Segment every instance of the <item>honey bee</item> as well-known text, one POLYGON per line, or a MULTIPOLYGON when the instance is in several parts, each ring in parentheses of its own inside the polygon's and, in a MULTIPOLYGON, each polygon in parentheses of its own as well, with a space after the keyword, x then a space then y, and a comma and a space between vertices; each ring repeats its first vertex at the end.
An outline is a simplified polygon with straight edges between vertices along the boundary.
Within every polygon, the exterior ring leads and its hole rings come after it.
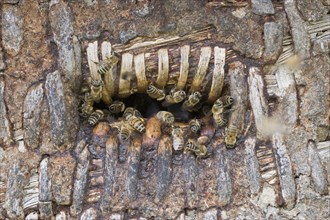
POLYGON ((193 93, 189 95, 188 99, 184 102, 182 106, 183 110, 187 110, 189 111, 193 110, 194 107, 198 105, 197 104, 201 101, 202 95, 200 92, 193 92, 193 93))
POLYGON ((182 130, 180 127, 176 127, 175 129, 174 127, 171 133, 172 133, 173 142, 173 146, 174 150, 182 150, 184 145, 183 131, 182 130))
POLYGON ((172 104, 180 103, 181 102, 186 98, 186 94, 185 91, 181 90, 177 90, 179 91, 171 91, 169 95, 166 95, 165 100, 163 104, 164 107, 168 106, 172 104))
POLYGON ((198 143, 191 139, 189 139, 186 144, 185 146, 185 150, 186 149, 193 152, 197 157, 197 159, 199 159, 207 156, 207 147, 204 145, 198 144, 198 143))
POLYGON ((133 108, 129 107, 131 108, 128 108, 124 111, 123 116, 124 120, 131 126, 136 130, 141 133, 143 133, 145 130, 145 122, 141 115, 141 113, 137 110, 133 108))
POLYGON ((88 123, 92 126, 96 125, 96 123, 104 117, 104 114, 102 110, 97 109, 97 110, 92 113, 89 117, 88 119, 88 123))
POLYGON ((119 137, 122 143, 123 142, 124 142, 128 140, 131 136, 133 129, 133 127, 126 123, 122 123, 120 127, 119 137))
POLYGON ((126 108, 123 114, 123 118, 126 120, 130 120, 128 119, 133 116, 142 118, 142 116, 140 112, 136 109, 132 107, 127 107, 129 108, 126 108))
POLYGON ((125 107, 125 104, 121 101, 117 101, 117 100, 113 102, 109 107, 110 114, 111 113, 116 114, 124 111, 125 107))
POLYGON ((233 97, 229 96, 226 95, 226 96, 221 97, 220 100, 222 101, 223 107, 224 108, 231 106, 234 102, 234 101, 233 97))
POLYGON ((85 95, 81 109, 81 116, 84 117, 88 117, 91 113, 92 115, 93 109, 93 105, 94 101, 92 97, 89 93, 85 93, 85 95))
POLYGON ((119 59, 117 56, 113 55, 108 57, 106 57, 108 58, 104 60, 96 64, 98 64, 97 72, 101 75, 102 75, 109 71, 114 66, 118 63, 119 59))
POLYGON ((127 119, 127 123, 131 126, 136 130, 141 133, 143 133, 145 130, 145 123, 144 119, 139 117, 134 116, 132 117, 128 120, 127 119))
POLYGON ((235 145, 236 141, 236 139, 238 131, 236 126, 232 125, 230 125, 227 129, 226 127, 226 132, 225 141, 226 145, 232 147, 235 145))
POLYGON ((102 97, 102 92, 104 84, 102 80, 93 80, 92 78, 91 83, 91 95, 93 99, 95 102, 99 102, 102 97))
POLYGON ((212 107, 213 118, 215 122, 218 126, 224 126, 227 122, 227 120, 223 117, 224 107, 223 101, 222 102, 221 98, 220 98, 216 100, 212 107))
POLYGON ((193 119, 189 121, 189 127, 190 129, 193 133, 197 133, 201 128, 201 121, 197 119, 193 119))
POLYGON ((220 97, 219 99, 217 99, 214 103, 212 107, 212 111, 213 115, 215 115, 222 114, 224 111, 224 104, 222 100, 221 99, 220 97))
POLYGON ((164 123, 168 125, 172 125, 173 124, 175 120, 174 116, 171 112, 165 111, 159 111, 156 115, 156 117, 162 121, 164 123))
POLYGON ((162 89, 158 89, 158 88, 151 84, 152 85, 149 85, 146 91, 148 95, 152 98, 158 100, 156 101, 161 101, 165 99, 165 93, 162 89))

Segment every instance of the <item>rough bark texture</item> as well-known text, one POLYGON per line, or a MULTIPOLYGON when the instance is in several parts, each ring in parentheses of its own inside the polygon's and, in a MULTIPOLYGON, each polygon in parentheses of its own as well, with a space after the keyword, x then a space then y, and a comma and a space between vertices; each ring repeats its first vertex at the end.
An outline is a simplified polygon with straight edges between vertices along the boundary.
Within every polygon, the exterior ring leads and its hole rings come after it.
MULTIPOLYGON (((330 32, 329 1, 287 0, 282 1, 260 0, 244 1, 202 0, 82 0, 78 1, 50 0, 2 0, 1 4, 0 85, 0 219, 183 219, 330 219, 330 133, 330 32), (117 138, 118 131, 111 125, 117 120, 110 116, 105 118, 93 128, 79 114, 80 91, 83 82, 87 82, 90 76, 86 51, 89 43, 110 41, 115 52, 122 55, 125 48, 135 56, 132 62, 141 60, 137 55, 144 53, 146 58, 145 67, 147 80, 156 81, 157 69, 166 72, 166 66, 158 67, 160 48, 164 54, 163 63, 169 63, 168 84, 174 85, 180 73, 180 47, 190 45, 188 85, 187 92, 192 84, 194 74, 204 68, 208 71, 198 86, 206 99, 214 70, 225 75, 220 77, 222 94, 234 96, 235 102, 231 110, 225 113, 229 126, 237 126, 237 141, 235 148, 226 148, 225 140, 227 129, 215 126, 207 117, 203 118, 203 127, 197 137, 189 132, 186 123, 175 123, 173 127, 180 128, 185 143, 188 138, 195 138, 207 147, 208 157, 198 159, 191 153, 173 148, 171 128, 163 124, 155 117, 146 118, 146 130, 144 134, 134 133, 129 141, 123 142, 117 138), (226 50, 225 64, 218 67, 213 54, 205 60, 199 60, 201 47, 213 50, 214 46, 226 50), (185 40, 154 47, 127 49, 138 42, 172 38, 180 35, 185 40), (209 27, 213 30, 201 40, 183 37, 209 27)), ((120 78, 116 77, 113 90, 118 90, 120 78)), ((149 105, 146 112, 154 110, 149 105)))

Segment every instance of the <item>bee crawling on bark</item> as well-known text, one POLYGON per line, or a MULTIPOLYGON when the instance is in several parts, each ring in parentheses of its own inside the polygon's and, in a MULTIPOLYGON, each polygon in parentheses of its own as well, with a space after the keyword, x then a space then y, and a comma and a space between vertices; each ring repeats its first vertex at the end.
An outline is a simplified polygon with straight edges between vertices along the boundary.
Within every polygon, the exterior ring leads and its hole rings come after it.
POLYGON ((185 149, 192 152, 196 155, 197 159, 204 158, 208 156, 207 146, 199 144, 195 141, 191 139, 189 139, 186 144, 185 147, 185 149))
POLYGON ((85 93, 85 97, 84 97, 82 106, 81 107, 81 116, 83 117, 87 117, 92 114, 93 110, 93 105, 94 101, 92 97, 89 93, 85 93))
POLYGON ((232 97, 228 96, 224 96, 216 100, 212 107, 212 110, 213 118, 216 124, 221 127, 222 126, 224 126, 227 122, 227 121, 224 117, 224 110, 225 108, 230 106, 233 104, 234 100, 232 97))
POLYGON ((106 59, 98 63, 97 62, 98 67, 97 72, 101 75, 102 75, 111 70, 111 68, 118 64, 119 58, 117 56, 113 55, 106 58, 106 59))
POLYGON ((134 130, 134 128, 125 121, 121 121, 119 122, 115 122, 111 124, 111 126, 119 131, 118 135, 121 142, 126 142, 130 138, 132 133, 134 130))
POLYGON ((234 147, 234 146, 236 143, 236 139, 238 131, 236 126, 232 125, 231 125, 227 128, 226 129, 225 142, 228 147, 234 147))
POLYGON ((128 140, 131 136, 132 132, 134 129, 133 127, 128 124, 128 123, 125 122, 121 124, 119 135, 121 142, 124 142, 128 140))
POLYGON ((215 122, 218 126, 224 126, 227 122, 227 120, 223 117, 224 107, 223 103, 221 99, 217 99, 214 104, 213 103, 212 110, 213 118, 215 122))
POLYGON ((143 133, 145 130, 145 122, 143 118, 142 117, 141 113, 137 110, 131 107, 130 107, 126 109, 123 114, 123 117, 126 122, 136 130, 141 133, 143 133))
POLYGON ((109 107, 109 109, 110 113, 115 114, 122 112, 125 110, 125 104, 121 101, 120 101, 117 100, 113 102, 109 107))
POLYGON ((201 130, 201 121, 198 119, 193 119, 189 121, 189 126, 190 130, 194 133, 196 133, 201 130))
POLYGON ((172 133, 173 146, 174 150, 182 150, 184 146, 184 141, 183 132, 181 128, 179 127, 174 127, 172 130, 171 135, 172 133))
POLYGON ((92 113, 89 117, 88 119, 88 123, 92 126, 96 125, 98 121, 102 119, 104 116, 104 112, 101 110, 98 109, 92 113))
POLYGON ((155 86, 151 84, 150 84, 147 89, 146 91, 149 96, 153 99, 156 99, 157 101, 161 101, 165 99, 165 94, 164 90, 160 89, 159 89, 155 86))
POLYGON ((161 120, 161 121, 167 125, 171 125, 173 124, 175 120, 174 116, 171 112, 165 111, 159 111, 156 115, 157 118, 161 120))
POLYGON ((165 100, 162 104, 164 107, 170 106, 170 105, 182 102, 186 97, 186 95, 185 91, 181 90, 176 91, 172 90, 171 90, 169 94, 170 95, 166 95, 165 100))
POLYGON ((192 111, 194 110, 194 106, 195 107, 200 103, 202 96, 202 94, 201 93, 197 91, 198 92, 193 92, 193 93, 189 95, 188 99, 183 103, 182 108, 183 110, 192 111))
POLYGON ((101 79, 99 80, 93 80, 92 78, 91 83, 91 95, 93 99, 95 102, 99 102, 102 97, 102 92, 104 85, 103 81, 101 79))

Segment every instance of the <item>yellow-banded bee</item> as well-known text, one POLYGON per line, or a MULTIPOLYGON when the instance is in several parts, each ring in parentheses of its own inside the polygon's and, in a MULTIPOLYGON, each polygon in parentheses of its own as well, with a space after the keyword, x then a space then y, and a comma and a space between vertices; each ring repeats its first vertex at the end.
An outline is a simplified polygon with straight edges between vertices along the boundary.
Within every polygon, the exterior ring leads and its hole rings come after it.
POLYGON ((116 101, 113 102, 109 107, 109 109, 110 113, 116 114, 124 111, 125 107, 125 104, 121 101, 116 100, 116 101))
POLYGON ((199 144, 195 141, 191 139, 189 139, 186 144, 185 147, 186 150, 191 151, 197 156, 197 159, 204 157, 208 156, 207 155, 207 147, 204 145, 199 144))
POLYGON ((88 117, 91 113, 92 115, 93 109, 93 105, 94 101, 92 97, 89 93, 85 93, 85 95, 81 109, 81 116, 84 117, 88 117))
POLYGON ((165 99, 165 94, 164 90, 160 89, 159 89, 153 85, 151 85, 153 84, 149 85, 146 91, 148 95, 152 98, 158 100, 156 101, 161 101, 165 99))
POLYGON ((171 112, 165 111, 159 111, 156 115, 156 117, 162 121, 164 123, 168 125, 172 125, 173 124, 175 120, 174 116, 171 112))
POLYGON ((109 71, 113 66, 117 65, 117 64, 119 60, 119 58, 117 56, 113 55, 108 57, 106 57, 108 58, 98 63, 98 67, 97 72, 101 75, 102 75, 109 71))
POLYGON ((163 103, 164 108, 165 107, 168 106, 172 104, 180 103, 181 102, 186 98, 186 94, 185 91, 181 90, 177 90, 179 91, 171 91, 169 95, 166 95, 165 100, 163 103))
POLYGON ((143 133, 145 130, 145 123, 144 119, 139 117, 133 116, 134 117, 130 117, 126 122, 136 130, 141 133, 143 133))
POLYGON ((182 106, 183 110, 187 110, 189 111, 193 110, 196 105, 201 101, 202 95, 200 92, 193 92, 193 93, 189 95, 188 99, 184 102, 182 106))
POLYGON ((104 84, 102 80, 93 80, 92 78, 91 83, 91 95, 93 99, 95 102, 99 102, 102 97, 102 92, 104 84))
POLYGON ((129 108, 126 108, 123 114, 123 118, 126 120, 130 119, 129 118, 133 116, 142 118, 142 116, 140 112, 136 109, 132 107, 127 107, 129 108))
POLYGON ((92 113, 89 117, 88 119, 88 123, 92 126, 96 125, 96 123, 104 117, 104 114, 102 110, 97 109, 97 110, 92 113))
POLYGON ((234 101, 233 97, 229 96, 226 95, 226 96, 221 97, 220 100, 222 101, 223 107, 224 108, 228 107, 234 103, 234 101))
POLYGON ((123 142, 124 142, 128 140, 131 136, 133 129, 131 125, 130 127, 130 125, 126 123, 122 123, 120 127, 119 137, 122 143, 123 142))
POLYGON ((194 133, 198 133, 196 132, 200 131, 201 127, 201 121, 197 119, 193 119, 189 121, 189 129, 194 133))
POLYGON ((225 142, 227 146, 232 147, 235 145, 236 141, 236 139, 238 131, 236 126, 232 125, 230 125, 226 130, 225 142))
POLYGON ((137 110, 133 108, 130 107, 126 109, 123 114, 123 117, 126 122, 136 130, 141 133, 143 133, 145 130, 145 122, 141 115, 141 113, 137 110))

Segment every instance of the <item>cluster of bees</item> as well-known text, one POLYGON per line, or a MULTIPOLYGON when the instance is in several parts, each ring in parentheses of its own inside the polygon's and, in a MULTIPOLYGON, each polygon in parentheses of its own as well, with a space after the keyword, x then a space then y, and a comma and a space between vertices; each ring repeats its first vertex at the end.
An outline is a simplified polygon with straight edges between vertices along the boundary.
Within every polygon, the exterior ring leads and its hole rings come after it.
MULTIPOLYGON (((129 140, 133 132, 144 133, 146 128, 144 119, 139 111, 132 107, 126 107, 124 102, 115 99, 108 107, 111 114, 118 114, 123 112, 121 121, 112 123, 112 127, 117 128, 120 141, 124 142, 129 140)), ((181 108, 184 111, 194 112, 199 111, 202 107, 202 95, 199 91, 192 92, 188 97, 184 90, 180 90, 172 89, 167 95, 164 89, 157 88, 156 86, 151 83, 147 87, 146 92, 149 97, 158 101, 162 101, 162 106, 165 107, 183 102, 181 108)), ((89 91, 85 91, 83 103, 81 107, 81 116, 87 118, 90 125, 94 126, 99 120, 103 119, 105 115, 103 110, 98 109, 94 110, 94 102, 100 102, 102 95, 102 91, 104 88, 104 83, 102 79, 93 79, 92 77, 89 87, 89 91)), ((206 116, 212 116, 215 125, 221 127, 226 125, 227 121, 224 117, 227 108, 231 107, 235 100, 230 96, 224 96, 217 99, 214 103, 211 109, 205 112, 203 111, 206 116)), ((208 156, 207 147, 192 139, 189 139, 185 144, 185 149, 194 153, 199 158, 203 158, 208 156)), ((168 126, 171 126, 175 136, 176 131, 173 125, 175 120, 174 115, 168 111, 160 111, 155 115, 162 123, 168 126)), ((110 58, 99 63, 97 72, 101 75, 110 70, 113 66, 117 64, 118 60, 115 56, 111 56, 110 58)), ((236 141, 237 131, 236 127, 232 126, 226 128, 226 134, 225 141, 227 145, 235 145, 236 141)), ((202 124, 199 119, 193 119, 189 121, 189 129, 192 133, 197 134, 201 130, 202 124)))

